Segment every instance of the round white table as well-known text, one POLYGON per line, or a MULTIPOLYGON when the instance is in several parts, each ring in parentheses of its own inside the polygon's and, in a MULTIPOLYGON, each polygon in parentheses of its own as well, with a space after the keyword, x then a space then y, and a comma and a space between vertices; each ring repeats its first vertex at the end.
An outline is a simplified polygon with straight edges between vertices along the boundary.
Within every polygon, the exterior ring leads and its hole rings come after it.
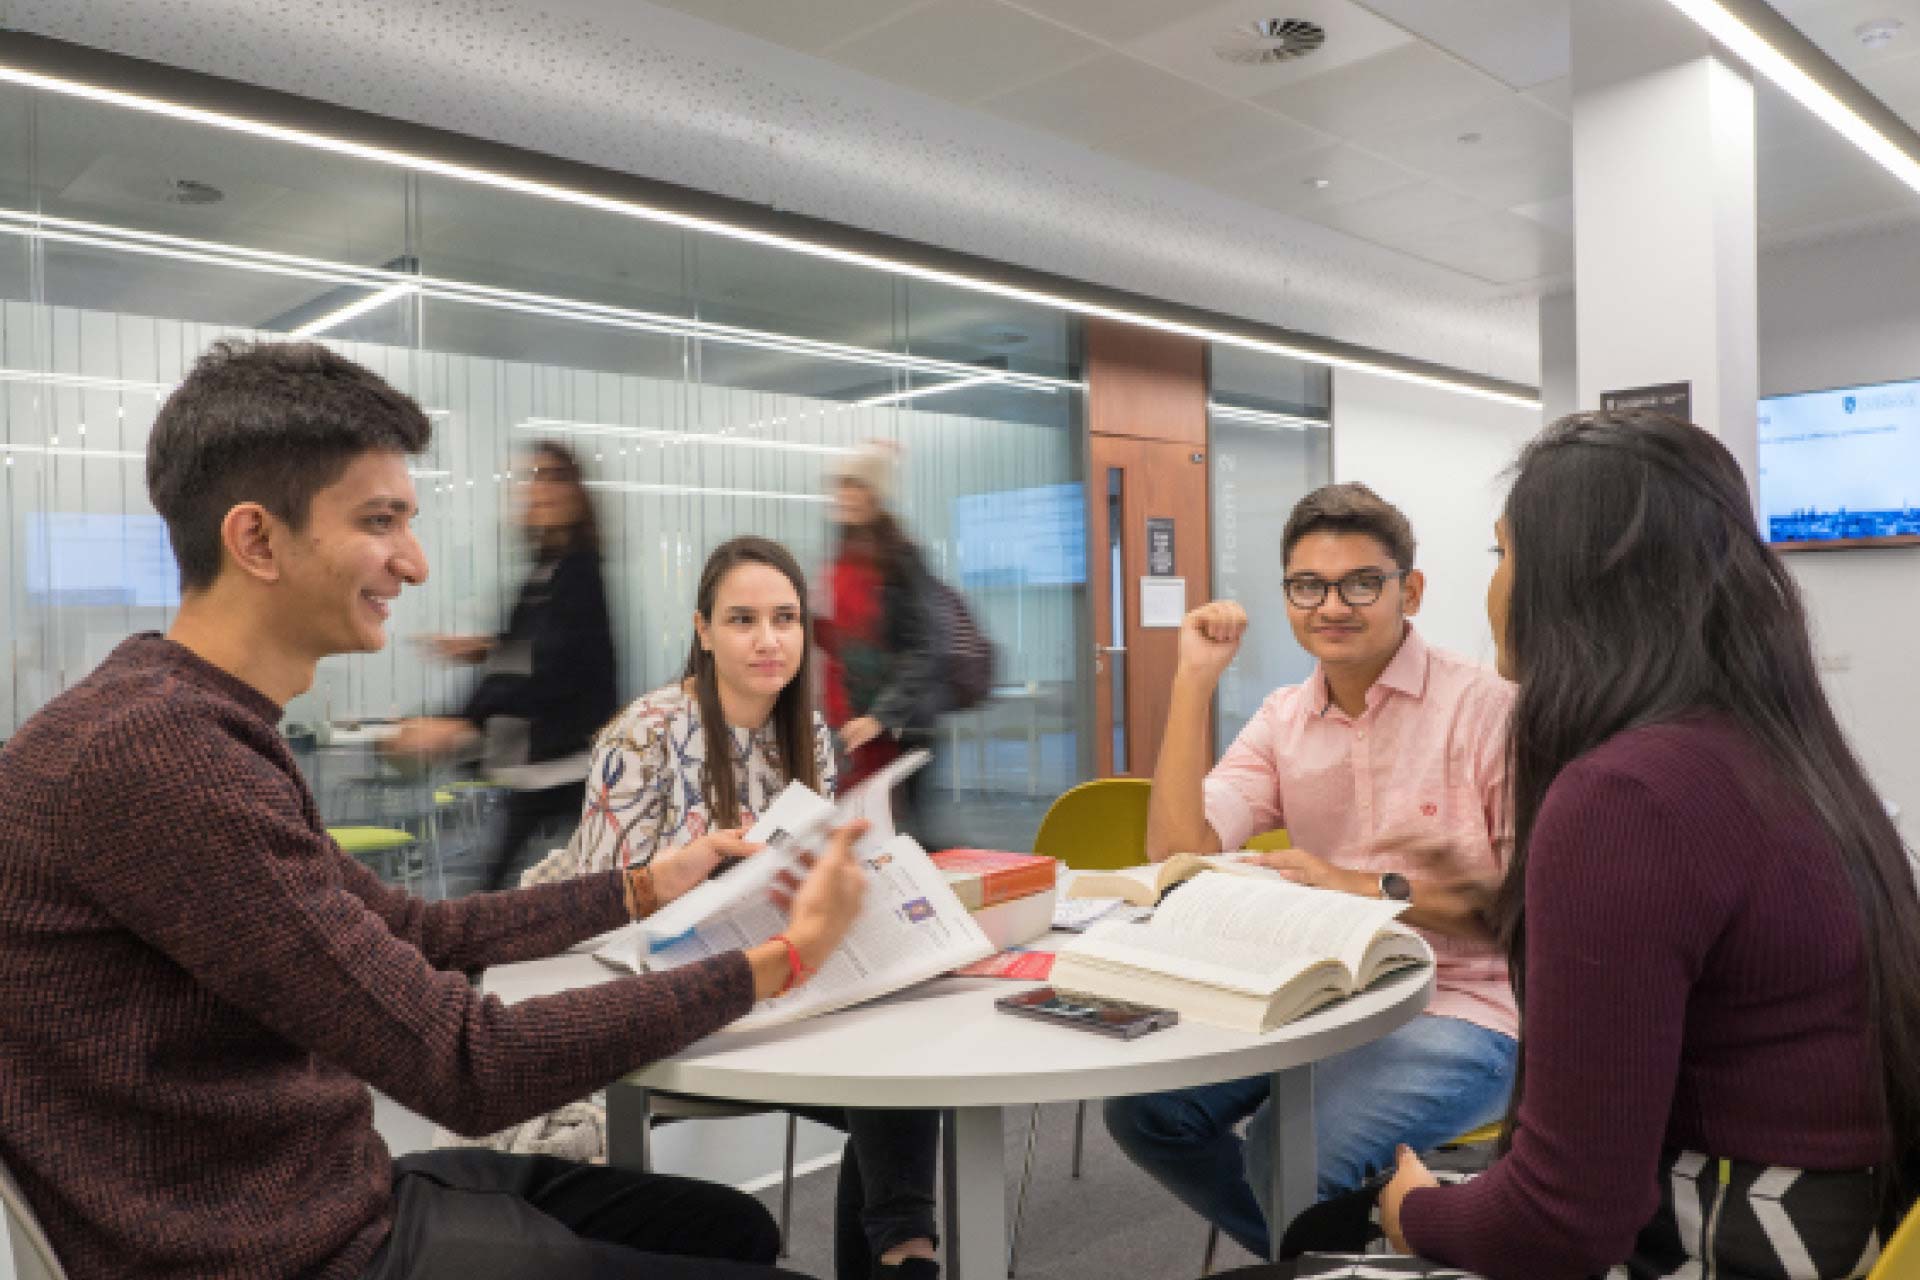
MULTIPOLYGON (((608 1091, 610 1161, 637 1164, 648 1088, 759 1103, 943 1110, 947 1274, 957 1280, 1005 1280, 1006 1246, 1003 1108, 1154 1092, 1269 1073, 1273 1077, 1275 1158, 1271 1201, 1282 1224, 1315 1199, 1312 1064, 1385 1035, 1424 1010, 1433 988, 1431 965, 1387 977, 1367 991, 1259 1037, 1190 1021, 1134 1040, 1120 1040, 998 1013, 992 1000, 1028 985, 1003 980, 944 978, 847 1010, 756 1032, 721 1032, 638 1072, 608 1091)), ((615 972, 586 954, 566 955, 488 970, 484 990, 510 1001, 613 979, 615 972)))

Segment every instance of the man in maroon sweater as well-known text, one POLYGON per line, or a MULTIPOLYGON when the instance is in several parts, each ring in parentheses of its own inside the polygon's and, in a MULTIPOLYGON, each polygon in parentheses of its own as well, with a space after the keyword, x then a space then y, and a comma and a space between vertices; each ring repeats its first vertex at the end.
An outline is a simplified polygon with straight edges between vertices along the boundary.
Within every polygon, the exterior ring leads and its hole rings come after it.
POLYGON ((162 407, 148 446, 148 484, 180 563, 184 600, 168 635, 136 635, 25 725, 0 756, 0 1151, 75 1277, 286 1278, 726 1276, 772 1260, 777 1236, 765 1209, 741 1193, 688 1180, 479 1151, 432 1152, 393 1161, 372 1127, 368 1084, 461 1133, 487 1133, 578 1098, 721 1027, 821 964, 856 913, 863 884, 842 834, 793 898, 787 938, 677 969, 509 1006, 473 993, 465 974, 495 964, 544 956, 650 911, 706 877, 712 858, 663 855, 649 867, 431 905, 384 886, 332 842, 276 726, 284 704, 309 686, 320 657, 381 648, 391 600, 426 577, 406 460, 426 448, 430 424, 415 404, 368 372, 316 345, 217 345, 162 407))

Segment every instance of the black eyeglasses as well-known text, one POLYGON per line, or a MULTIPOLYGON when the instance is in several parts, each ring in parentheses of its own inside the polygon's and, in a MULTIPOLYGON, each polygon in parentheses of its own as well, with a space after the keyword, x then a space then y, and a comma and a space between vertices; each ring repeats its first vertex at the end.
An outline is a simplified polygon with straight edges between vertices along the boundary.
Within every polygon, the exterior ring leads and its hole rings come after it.
POLYGON ((1317 608, 1325 602, 1329 589, 1336 589, 1342 602, 1351 607, 1359 607, 1378 602, 1389 580, 1404 579, 1408 570, 1386 572, 1374 569, 1363 569, 1348 574, 1334 582, 1311 574, 1289 576, 1282 581, 1288 601, 1294 606, 1303 609, 1317 608))

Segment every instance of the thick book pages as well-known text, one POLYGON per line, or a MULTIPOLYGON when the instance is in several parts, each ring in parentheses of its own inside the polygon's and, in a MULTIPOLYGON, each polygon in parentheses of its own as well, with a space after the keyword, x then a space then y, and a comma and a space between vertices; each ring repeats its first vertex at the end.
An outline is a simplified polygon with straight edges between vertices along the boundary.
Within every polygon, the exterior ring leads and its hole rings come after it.
POLYGON ((771 897, 776 875, 795 865, 802 851, 817 848, 825 833, 858 815, 875 824, 854 850, 868 874, 867 895, 847 936, 817 974, 789 994, 762 1002, 732 1027, 747 1029, 783 1023, 879 997, 994 953, 995 948, 912 837, 892 834, 886 798, 894 782, 926 758, 918 751, 854 789, 836 806, 797 783, 789 785, 747 836, 769 846, 722 877, 705 882, 647 919, 616 932, 594 953, 604 963, 632 972, 664 970, 765 941, 784 929, 787 918, 771 897))
POLYGON ((951 849, 933 853, 932 860, 946 875, 950 886, 969 909, 974 910, 1053 890, 1057 879, 1059 864, 1055 858, 1038 855, 975 849, 951 849))
POLYGON ((1044 892, 1032 894, 972 911, 973 919, 997 950, 1025 945, 1051 932, 1056 898, 1055 890, 1050 888, 1044 892))
POLYGON ((1084 871, 1075 876, 1068 893, 1069 898, 1118 898, 1138 906, 1154 906, 1172 888, 1206 871, 1216 871, 1248 878, 1291 883, 1281 873, 1242 860, 1242 854, 1213 854, 1175 853, 1160 862, 1108 871, 1084 871))
POLYGON ((1192 1019, 1262 1033, 1369 985, 1386 973, 1426 962, 1431 954, 1417 934, 1394 921, 1405 905, 1299 886, 1283 880, 1198 876, 1165 901, 1149 922, 1101 922, 1059 950, 1051 979, 1057 987, 1173 1008, 1192 1019))

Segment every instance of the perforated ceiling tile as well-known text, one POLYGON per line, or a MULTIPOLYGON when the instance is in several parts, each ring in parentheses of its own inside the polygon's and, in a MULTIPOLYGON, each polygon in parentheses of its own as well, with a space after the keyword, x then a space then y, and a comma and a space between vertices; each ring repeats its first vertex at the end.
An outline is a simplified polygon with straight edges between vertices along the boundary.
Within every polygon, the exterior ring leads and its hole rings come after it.
POLYGON ((1538 377, 1536 302, 1529 288, 1503 289, 1095 153, 1063 139, 933 100, 676 11, 619 0, 125 0, 13 0, 9 22, 18 29, 354 107, 1080 278, 1526 382, 1538 377))

